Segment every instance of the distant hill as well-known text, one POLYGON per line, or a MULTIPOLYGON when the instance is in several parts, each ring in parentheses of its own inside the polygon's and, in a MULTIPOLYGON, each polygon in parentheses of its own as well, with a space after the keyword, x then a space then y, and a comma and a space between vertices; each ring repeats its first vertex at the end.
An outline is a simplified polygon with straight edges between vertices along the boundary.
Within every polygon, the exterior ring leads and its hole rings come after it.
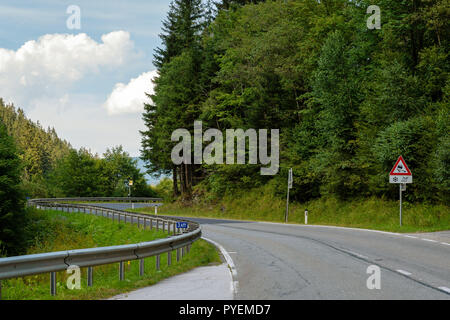
POLYGON ((0 119, 5 125, 9 135, 13 137, 20 151, 20 157, 24 166, 23 177, 26 181, 31 181, 36 178, 41 177, 49 173, 55 166, 57 161, 67 155, 72 148, 69 142, 59 138, 54 128, 50 128, 44 129, 39 122, 34 122, 26 117, 24 112, 21 108, 17 108, 12 104, 6 104, 0 97, 0 119))

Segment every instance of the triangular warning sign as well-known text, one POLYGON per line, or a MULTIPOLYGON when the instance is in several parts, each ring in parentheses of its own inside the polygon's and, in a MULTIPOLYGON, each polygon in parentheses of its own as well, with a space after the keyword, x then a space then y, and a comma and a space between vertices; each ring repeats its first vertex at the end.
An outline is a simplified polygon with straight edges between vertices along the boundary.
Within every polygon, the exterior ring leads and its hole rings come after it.
POLYGON ((405 176, 411 176, 412 174, 402 156, 400 156, 396 162, 390 173, 390 175, 405 176))

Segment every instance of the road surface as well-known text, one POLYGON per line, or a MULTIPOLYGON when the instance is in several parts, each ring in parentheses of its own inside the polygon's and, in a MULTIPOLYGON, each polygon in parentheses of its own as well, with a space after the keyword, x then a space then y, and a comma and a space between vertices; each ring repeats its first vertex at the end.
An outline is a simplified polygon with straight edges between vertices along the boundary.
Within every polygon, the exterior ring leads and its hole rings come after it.
POLYGON ((320 226, 288 225, 284 224, 197 218, 186 218, 201 223, 203 236, 217 242, 227 251, 233 262, 234 299, 241 299, 416 299, 450 299, 450 231, 442 232, 436 237, 424 235, 410 235, 355 229, 320 226), (380 267, 379 288, 368 289, 375 283, 372 266, 380 267))

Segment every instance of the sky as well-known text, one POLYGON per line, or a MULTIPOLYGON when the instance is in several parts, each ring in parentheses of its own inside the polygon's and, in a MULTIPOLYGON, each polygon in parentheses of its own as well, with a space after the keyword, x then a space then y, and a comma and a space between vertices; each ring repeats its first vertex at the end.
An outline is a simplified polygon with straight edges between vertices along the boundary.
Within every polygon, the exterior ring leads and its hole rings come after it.
POLYGON ((120 145, 133 157, 139 156, 141 137, 138 130, 146 129, 142 120, 143 102, 151 102, 144 94, 154 92, 151 79, 158 75, 152 62, 154 50, 160 45, 159 33, 170 4, 170 0, 129 0, 125 1, 43 0, 1 0, 0 5, 0 97, 25 111, 28 118, 41 124, 44 128, 54 127, 61 138, 67 140, 75 148, 85 147, 100 156, 109 148, 120 145))

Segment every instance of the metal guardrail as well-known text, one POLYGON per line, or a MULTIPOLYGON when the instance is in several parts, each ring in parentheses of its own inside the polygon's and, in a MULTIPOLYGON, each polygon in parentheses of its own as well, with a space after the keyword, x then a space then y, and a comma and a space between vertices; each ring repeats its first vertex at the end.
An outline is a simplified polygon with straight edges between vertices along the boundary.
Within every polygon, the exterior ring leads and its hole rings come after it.
MULTIPOLYGON (((124 281, 124 261, 140 260, 139 269, 140 276, 144 275, 144 259, 156 255, 156 269, 160 269, 160 254, 168 253, 167 265, 171 265, 171 252, 176 250, 177 261, 189 251, 192 243, 201 237, 201 229, 198 223, 172 217, 158 216, 153 216, 129 212, 121 210, 107 208, 97 205, 62 203, 68 201, 101 201, 100 198, 79 198, 59 198, 57 199, 35 199, 28 201, 29 205, 42 209, 52 209, 86 213, 111 218, 115 221, 116 216, 118 223, 129 222, 145 228, 151 228, 161 229, 168 232, 169 237, 148 242, 126 245, 63 251, 4 258, 0 258, 0 280, 20 277, 51 272, 50 291, 52 295, 56 295, 56 272, 66 270, 71 266, 88 267, 88 287, 93 285, 93 267, 106 264, 119 263, 119 279, 124 281), (188 222, 188 229, 177 228, 176 222, 188 222)), ((157 201, 162 200, 157 198, 138 198, 142 201, 157 201)), ((115 199, 116 202, 118 198, 101 198, 102 199, 115 199)), ((1 282, 0 284, 0 300, 1 298, 1 282)), ((132 201, 139 201, 137 197, 132 201)), ((129 201, 130 197, 125 199, 129 201)))
POLYGON ((35 202, 33 203, 40 202, 114 202, 112 201, 121 202, 162 202, 163 200, 162 198, 140 197, 82 197, 78 198, 46 198, 29 200, 29 202, 35 202))

